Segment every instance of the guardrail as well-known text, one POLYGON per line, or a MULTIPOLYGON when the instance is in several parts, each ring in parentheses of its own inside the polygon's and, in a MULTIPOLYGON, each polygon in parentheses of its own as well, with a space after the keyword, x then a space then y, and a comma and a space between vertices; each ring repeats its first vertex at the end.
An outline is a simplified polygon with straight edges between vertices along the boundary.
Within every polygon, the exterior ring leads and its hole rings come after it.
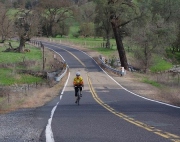
MULTIPOLYGON (((64 62, 63 70, 59 73, 59 71, 53 72, 54 73, 47 72, 47 77, 50 78, 50 75, 52 79, 52 75, 53 73, 53 77, 55 81, 59 82, 64 76, 67 72, 68 67, 63 59, 62 59, 64 62)), ((48 47, 45 47, 41 41, 39 41, 31 40, 30 43, 37 47, 46 48, 48 47)), ((49 48, 48 49, 54 52, 55 51, 49 48)), ((58 55, 60 56, 59 53, 58 55)))
POLYGON ((125 71, 115 69, 113 68, 109 65, 105 63, 105 60, 104 62, 101 56, 100 55, 99 59, 104 67, 105 67, 114 73, 121 76, 126 75, 126 71, 124 70, 125 71))
POLYGON ((64 76, 65 75, 67 71, 67 67, 66 67, 64 72, 59 76, 57 76, 56 75, 55 80, 59 82, 64 76))

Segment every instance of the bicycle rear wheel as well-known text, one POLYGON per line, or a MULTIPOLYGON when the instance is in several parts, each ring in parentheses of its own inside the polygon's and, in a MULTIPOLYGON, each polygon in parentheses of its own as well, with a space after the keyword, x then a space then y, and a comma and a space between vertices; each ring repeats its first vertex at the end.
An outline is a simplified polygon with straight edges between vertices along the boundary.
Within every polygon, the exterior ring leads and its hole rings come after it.
POLYGON ((78 90, 77 95, 77 103, 79 106, 80 102, 80 90, 78 90))

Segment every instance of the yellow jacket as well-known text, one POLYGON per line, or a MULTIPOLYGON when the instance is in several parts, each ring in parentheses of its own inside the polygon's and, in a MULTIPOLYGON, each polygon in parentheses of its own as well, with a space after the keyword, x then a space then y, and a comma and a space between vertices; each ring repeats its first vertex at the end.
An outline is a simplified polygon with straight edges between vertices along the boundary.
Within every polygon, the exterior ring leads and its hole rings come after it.
POLYGON ((82 85, 83 87, 84 84, 83 79, 80 75, 79 77, 75 77, 73 82, 74 86, 77 86, 82 85))

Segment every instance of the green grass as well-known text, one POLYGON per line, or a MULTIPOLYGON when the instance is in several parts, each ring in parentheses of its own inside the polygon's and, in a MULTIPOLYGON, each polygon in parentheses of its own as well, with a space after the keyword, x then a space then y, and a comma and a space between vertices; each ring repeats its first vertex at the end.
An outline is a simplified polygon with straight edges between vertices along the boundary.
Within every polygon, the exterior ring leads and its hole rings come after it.
MULTIPOLYGON (((59 40, 66 42, 73 43, 71 44, 79 45, 85 48, 92 48, 90 49, 95 48, 101 48, 103 44, 103 42, 105 46, 105 41, 102 39, 104 38, 55 38, 56 41, 61 41, 59 40)), ((111 45, 111 49, 117 49, 115 42, 115 40, 113 39, 110 40, 111 45)))
MULTIPOLYGON (((94 50, 100 53, 101 54, 106 56, 108 56, 108 57, 114 54, 114 52, 117 52, 117 50, 114 49, 106 49, 106 48, 93 48, 93 50, 94 50)), ((92 48, 91 48, 92 49, 92 48)))
MULTIPOLYGON (((25 68, 19 65, 15 64, 16 63, 23 62, 23 60, 28 61, 42 61, 42 53, 40 49, 35 47, 29 46, 31 45, 26 45, 26 48, 29 48, 31 51, 27 53, 21 53, 5 52, 1 52, 3 51, 7 48, 5 47, 1 47, 0 50, 0 63, 1 65, 4 64, 4 65, 9 64, 14 64, 14 66, 11 65, 10 67, 2 68, 1 66, 0 70, 0 85, 11 85, 16 83, 17 84, 24 84, 28 83, 29 84, 37 82, 42 82, 43 80, 42 78, 36 77, 30 75, 24 74, 18 74, 17 71, 21 69, 25 69, 25 68)), ((12 46, 15 47, 17 47, 18 43, 14 42, 12 42, 12 46)), ((36 66, 31 66, 31 68, 34 67, 34 71, 36 69, 37 71, 38 67, 36 66)))
MULTIPOLYGON (((5 63, 12 63, 21 62, 24 60, 22 59, 29 60, 33 60, 38 61, 36 60, 41 60, 42 56, 41 50, 37 48, 27 45, 26 44, 26 48, 30 48, 31 52, 25 53, 20 53, 6 52, 2 52, 6 49, 5 47, 1 47, 0 50, 0 64, 5 63)), ((17 47, 17 43, 12 43, 13 48, 14 47, 17 47)))
POLYGON ((158 83, 152 80, 147 79, 149 78, 145 78, 141 81, 148 84, 152 84, 151 85, 159 88, 160 87, 162 86, 158 83))
POLYGON ((58 41, 62 40, 60 41, 64 42, 62 41, 70 43, 74 45, 78 45, 83 47, 86 48, 96 51, 105 56, 110 56, 114 54, 114 52, 117 52, 117 48, 115 42, 115 40, 113 39, 110 40, 111 45, 111 49, 103 48, 102 45, 103 47, 103 42, 105 46, 105 41, 102 39, 104 38, 54 38, 54 40, 58 41))
POLYGON ((173 67, 174 66, 170 63, 166 61, 160 57, 156 57, 158 56, 154 57, 154 62, 153 66, 150 67, 151 72, 153 72, 156 73, 154 72, 164 71, 169 69, 173 67))

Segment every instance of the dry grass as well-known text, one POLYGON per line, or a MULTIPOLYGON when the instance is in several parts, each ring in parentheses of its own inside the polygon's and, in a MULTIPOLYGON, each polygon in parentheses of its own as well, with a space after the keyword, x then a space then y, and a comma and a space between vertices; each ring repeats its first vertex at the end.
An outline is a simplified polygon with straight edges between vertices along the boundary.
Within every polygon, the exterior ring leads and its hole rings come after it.
POLYGON ((6 96, 5 101, 3 104, 3 106, 0 105, 0 113, 5 113, 16 110, 22 108, 34 108, 42 106, 51 100, 55 97, 59 95, 60 90, 62 89, 67 78, 67 74, 66 74, 59 83, 50 88, 46 87, 42 87, 35 89, 31 90, 25 94, 23 93, 12 93, 11 91, 11 99, 10 97, 8 101, 8 99, 6 96))
MULTIPOLYGON (((65 81, 67 77, 67 75, 65 75, 59 83, 57 83, 54 81, 50 81, 50 87, 46 86, 38 87, 37 89, 35 88, 31 88, 31 89, 24 92, 15 92, 10 89, 7 88, 9 87, 4 88, 1 90, 0 103, 0 113, 5 113, 16 110, 22 108, 35 108, 43 105, 51 100, 56 96, 60 93, 59 92, 63 86, 65 81)), ((56 58, 54 58, 54 52, 48 49, 45 49, 46 64, 45 65, 47 71, 48 69, 48 72, 54 71, 63 67, 62 60, 60 56, 56 56, 56 58)), ((21 76, 19 75, 15 76, 18 78, 21 76)))

